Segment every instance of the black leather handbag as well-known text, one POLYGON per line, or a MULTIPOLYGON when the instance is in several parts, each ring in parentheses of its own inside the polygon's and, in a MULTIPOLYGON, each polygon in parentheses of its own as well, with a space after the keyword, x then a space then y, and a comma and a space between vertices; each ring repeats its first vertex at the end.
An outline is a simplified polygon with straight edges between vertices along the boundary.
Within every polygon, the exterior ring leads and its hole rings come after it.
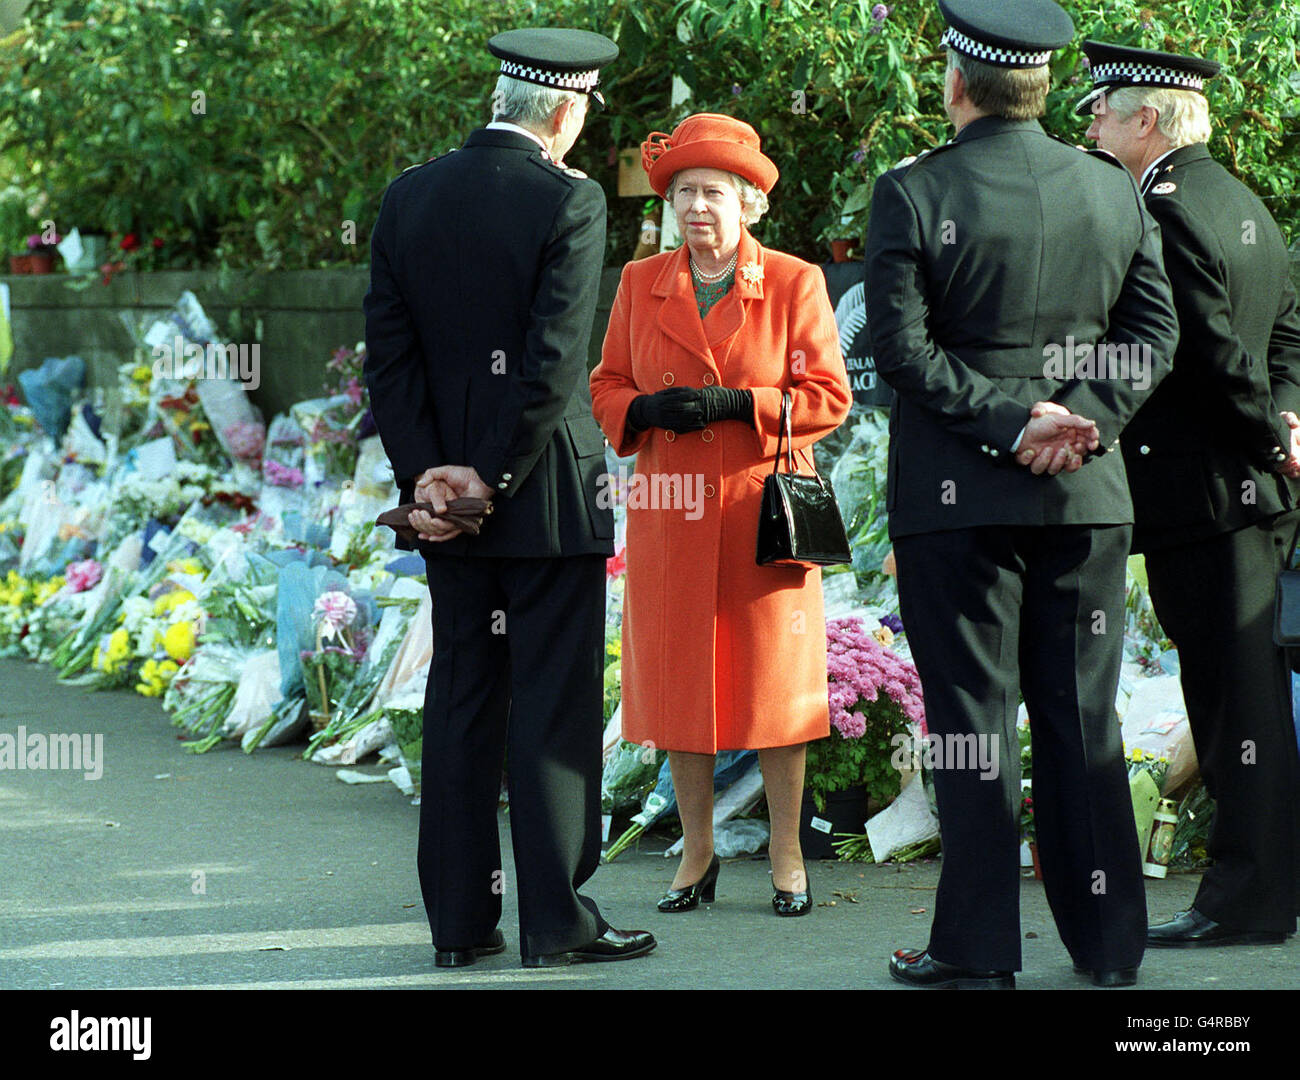
POLYGON ((1289 665, 1293 672, 1300 672, 1300 570, 1292 569, 1297 540, 1293 539, 1285 567, 1278 575, 1275 602, 1275 615, 1273 635, 1275 644, 1285 649, 1289 665))
POLYGON ((851 552, 842 519, 830 483, 814 470, 811 476, 795 472, 791 439, 791 397, 783 392, 776 453, 772 473, 765 479, 758 527, 756 561, 758 565, 811 567, 851 563, 851 552), (783 440, 785 444, 788 471, 782 474, 779 470, 783 440))

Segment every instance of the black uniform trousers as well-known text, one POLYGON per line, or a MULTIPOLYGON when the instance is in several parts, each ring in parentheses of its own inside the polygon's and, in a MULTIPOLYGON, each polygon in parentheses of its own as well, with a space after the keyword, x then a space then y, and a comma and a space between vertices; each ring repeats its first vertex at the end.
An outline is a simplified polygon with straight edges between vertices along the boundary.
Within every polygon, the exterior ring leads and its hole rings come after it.
POLYGON ((1115 703, 1122 654, 1125 563, 1132 526, 999 525, 904 536, 894 540, 902 621, 923 686, 928 731, 935 736, 989 736, 996 742, 999 774, 992 780, 975 768, 933 770, 944 850, 929 947, 933 958, 972 970, 1020 970, 1019 869, 1020 768, 1016 721, 1019 686, 1030 716, 1036 836, 1045 889, 1062 940, 1075 962, 1093 970, 1136 967, 1142 959, 1147 921, 1138 843, 1115 703))
POLYGON ((1272 634, 1277 573, 1283 568, 1300 516, 1292 512, 1196 542, 1148 552, 1145 557, 1151 597, 1159 622, 1178 649, 1182 688, 1202 778, 1217 807, 1207 850, 1215 863, 1204 875, 1193 905, 1201 914, 1237 930, 1294 931, 1300 907, 1300 762, 1292 713, 1290 672, 1284 651, 1274 645, 1272 634))
POLYGON ((475 558, 425 556, 433 604, 434 652, 425 705, 418 863, 421 887, 436 948, 465 948, 486 941, 500 919, 505 882, 496 817, 504 760, 507 764, 511 830, 518 890, 521 956, 568 951, 596 939, 608 928, 595 903, 577 892, 599 864, 605 556, 599 554, 548 558, 475 558))

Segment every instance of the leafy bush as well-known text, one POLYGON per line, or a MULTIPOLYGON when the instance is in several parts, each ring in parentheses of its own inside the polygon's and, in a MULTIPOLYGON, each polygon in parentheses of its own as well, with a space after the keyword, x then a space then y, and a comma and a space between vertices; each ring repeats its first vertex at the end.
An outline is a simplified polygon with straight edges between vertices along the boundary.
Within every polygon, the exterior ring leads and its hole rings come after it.
MULTIPOLYGON (((0 121, 0 181, 45 194, 58 229, 165 237, 162 264, 297 267, 366 262, 368 236, 384 187, 401 169, 458 144, 485 120, 497 65, 484 46, 491 34, 520 25, 571 25, 599 30, 619 41, 623 56, 602 76, 611 111, 593 115, 569 161, 602 182, 610 196, 610 264, 629 259, 637 238, 643 200, 616 197, 616 148, 637 145, 651 129, 669 130, 690 111, 724 111, 753 123, 782 172, 770 213, 756 229, 764 243, 821 261, 828 237, 862 235, 873 180, 905 155, 946 140, 951 132, 942 108, 943 25, 934 0, 881 4, 829 0, 389 0, 33 0, 22 28, 0 42, 0 89, 9 107, 0 121), (671 107, 675 82, 690 98, 671 107)), ((1287 232, 1300 233, 1299 7, 1291 1, 1172 0, 1148 7, 1132 0, 1102 4, 1066 1, 1083 38, 1204 53, 1227 65, 1208 91, 1217 126, 1211 149, 1224 164, 1261 194, 1287 232)), ((1070 111, 1089 84, 1077 44, 1057 54, 1046 127, 1079 142, 1087 125, 1070 111)))

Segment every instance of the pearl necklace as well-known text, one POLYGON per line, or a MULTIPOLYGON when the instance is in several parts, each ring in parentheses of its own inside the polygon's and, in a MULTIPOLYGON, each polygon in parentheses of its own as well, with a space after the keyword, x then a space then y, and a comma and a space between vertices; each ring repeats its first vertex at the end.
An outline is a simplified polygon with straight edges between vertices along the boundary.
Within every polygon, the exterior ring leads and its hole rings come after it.
POLYGON ((704 283, 715 283, 723 279, 734 270, 738 257, 738 249, 733 254, 727 265, 720 271, 714 274, 707 274, 700 269, 692 256, 690 260, 691 268, 694 275, 698 280, 704 283))

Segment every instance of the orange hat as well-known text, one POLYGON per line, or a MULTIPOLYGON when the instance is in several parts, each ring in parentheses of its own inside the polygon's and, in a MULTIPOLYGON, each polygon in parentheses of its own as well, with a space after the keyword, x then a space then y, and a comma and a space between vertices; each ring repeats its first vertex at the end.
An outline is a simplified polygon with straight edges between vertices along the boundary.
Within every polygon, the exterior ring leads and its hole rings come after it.
POLYGON ((760 151, 760 137, 750 125, 735 118, 718 114, 701 113, 686 117, 670 135, 655 131, 642 144, 642 163, 654 191, 664 198, 671 177, 679 171, 696 167, 715 168, 736 174, 752 182, 767 194, 779 179, 779 171, 773 162, 760 151))

